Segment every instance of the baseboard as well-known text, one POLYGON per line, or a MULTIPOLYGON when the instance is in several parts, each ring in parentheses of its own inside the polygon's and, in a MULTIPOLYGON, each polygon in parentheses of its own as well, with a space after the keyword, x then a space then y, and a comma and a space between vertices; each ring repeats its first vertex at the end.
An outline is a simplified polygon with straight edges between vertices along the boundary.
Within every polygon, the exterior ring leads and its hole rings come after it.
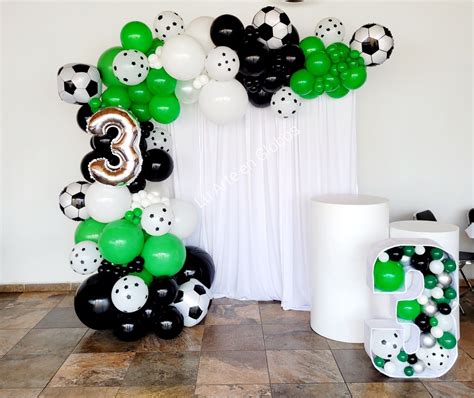
POLYGON ((80 283, 53 283, 51 284, 0 284, 0 293, 4 293, 7 292, 12 293, 35 292, 69 292, 76 291, 80 283))

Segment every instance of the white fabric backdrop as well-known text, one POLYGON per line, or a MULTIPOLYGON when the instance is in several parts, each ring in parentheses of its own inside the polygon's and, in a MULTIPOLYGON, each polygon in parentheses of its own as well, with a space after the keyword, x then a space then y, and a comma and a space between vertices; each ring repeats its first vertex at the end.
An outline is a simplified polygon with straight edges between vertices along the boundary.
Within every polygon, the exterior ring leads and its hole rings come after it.
POLYGON ((353 193, 357 192, 355 109, 355 96, 351 93, 342 99, 334 100, 325 97, 305 102, 296 118, 288 120, 278 118, 268 109, 249 108, 244 119, 232 125, 218 126, 205 120, 196 106, 182 107, 180 118, 170 127, 174 142, 174 189, 176 197, 194 201, 201 209, 201 222, 197 232, 186 242, 203 248, 212 255, 216 265, 216 276, 213 288, 215 296, 259 300, 281 300, 284 309, 309 309, 310 295, 307 252, 309 199, 315 195, 329 193, 353 193))

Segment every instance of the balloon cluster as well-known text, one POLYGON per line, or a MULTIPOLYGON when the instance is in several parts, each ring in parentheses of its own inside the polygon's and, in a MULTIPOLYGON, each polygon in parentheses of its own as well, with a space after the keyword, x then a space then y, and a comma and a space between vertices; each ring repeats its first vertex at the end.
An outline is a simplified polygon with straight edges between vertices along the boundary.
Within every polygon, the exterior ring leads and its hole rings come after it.
POLYGON ((380 254, 374 266, 374 288, 383 292, 390 292, 399 291, 404 288, 406 271, 412 269, 422 272, 424 279, 424 291, 414 300, 401 300, 397 302, 397 316, 400 323, 412 322, 420 329, 420 347, 416 353, 408 355, 402 348, 403 344, 401 331, 377 329, 373 331, 371 348, 375 364, 390 375, 395 376, 400 372, 407 376, 423 373, 427 370, 441 371, 448 368, 455 356, 449 351, 456 347, 457 341, 455 335, 455 321, 451 313, 457 294, 454 283, 453 273, 456 269, 456 263, 448 254, 438 247, 420 246, 403 246, 393 247, 380 254))
POLYGON ((381 65, 393 52, 393 37, 388 29, 378 24, 366 24, 355 32, 350 42, 352 52, 343 42, 345 32, 344 25, 335 17, 324 18, 316 24, 315 35, 299 41, 298 33, 285 12, 275 6, 266 6, 255 14, 251 25, 245 27, 235 15, 225 14, 215 18, 203 16, 196 18, 185 27, 183 19, 175 12, 163 11, 154 19, 153 30, 141 21, 128 22, 120 31, 120 46, 112 47, 103 52, 95 66, 83 64, 66 64, 58 72, 58 92, 61 99, 69 103, 90 104, 81 108, 78 119, 83 127, 85 119, 104 107, 119 107, 130 112, 141 123, 152 119, 161 124, 169 124, 176 120, 180 113, 181 106, 196 103, 206 118, 220 124, 233 122, 244 116, 249 100, 252 105, 259 107, 271 106, 277 116, 286 117, 294 115, 301 105, 299 99, 288 96, 291 88, 304 99, 314 98, 325 92, 332 98, 339 98, 362 85, 366 78, 365 66, 381 65), (277 91, 286 86, 285 93, 277 91))

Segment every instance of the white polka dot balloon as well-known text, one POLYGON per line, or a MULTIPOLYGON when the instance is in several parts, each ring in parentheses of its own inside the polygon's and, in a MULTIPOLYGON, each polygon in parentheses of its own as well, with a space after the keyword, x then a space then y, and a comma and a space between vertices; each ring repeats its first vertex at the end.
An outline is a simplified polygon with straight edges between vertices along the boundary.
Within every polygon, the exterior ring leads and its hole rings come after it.
POLYGON ((240 63, 237 53, 231 48, 224 46, 213 48, 207 55, 205 62, 205 68, 210 78, 219 81, 233 80, 239 71, 240 63))
POLYGON ((292 91, 290 87, 283 87, 274 93, 271 99, 271 110, 278 116, 284 118, 288 118, 295 115, 301 106, 301 102, 298 96, 292 91))
POLYGON ((336 42, 342 42, 344 38, 345 32, 345 28, 342 22, 338 19, 334 17, 330 17, 320 20, 317 24, 315 30, 315 36, 320 38, 323 42, 325 46, 329 45, 336 42))
POLYGON ((163 11, 157 15, 153 25, 154 31, 157 37, 161 40, 165 41, 171 38, 184 32, 184 23, 182 18, 176 13, 172 11, 163 11))
POLYGON ((91 241, 82 241, 74 246, 71 252, 70 257, 70 264, 72 269, 76 272, 83 275, 90 274, 96 271, 100 265, 102 260, 102 256, 96 243, 91 241))
POLYGON ((143 229, 149 234, 153 236, 159 236, 163 235, 167 233, 171 230, 174 220, 174 216, 170 206, 163 203, 159 203, 148 206, 144 210, 141 219, 141 224, 143 229))
POLYGON ((170 153, 172 145, 171 136, 170 132, 164 128, 154 123, 154 128, 146 139, 147 149, 160 149, 164 151, 170 153))
POLYGON ((135 50, 123 50, 116 55, 113 61, 113 73, 119 80, 121 82, 126 85, 135 85, 145 81, 149 71, 149 64, 146 55, 139 51, 135 50))
POLYGON ((131 313, 139 310, 146 304, 148 297, 148 288, 144 281, 139 276, 128 275, 121 278, 114 284, 111 297, 114 305, 117 309, 125 313, 131 313))

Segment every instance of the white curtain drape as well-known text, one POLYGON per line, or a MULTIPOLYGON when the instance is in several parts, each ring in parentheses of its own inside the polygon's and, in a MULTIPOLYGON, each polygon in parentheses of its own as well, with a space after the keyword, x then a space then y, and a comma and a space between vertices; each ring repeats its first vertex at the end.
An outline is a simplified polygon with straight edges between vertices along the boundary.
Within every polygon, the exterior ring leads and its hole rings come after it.
POLYGON ((173 178, 175 197, 193 201, 200 207, 201 217, 199 228, 187 243, 202 247, 212 255, 216 265, 216 275, 213 290, 216 297, 261 300, 281 300, 284 309, 309 309, 310 298, 308 254, 307 250, 309 202, 312 196, 328 193, 353 193, 357 192, 355 109, 355 96, 351 93, 342 99, 334 100, 325 97, 305 102, 296 118, 286 120, 278 118, 268 109, 249 108, 244 119, 231 125, 219 126, 207 121, 195 106, 183 107, 181 117, 171 126, 175 166, 173 178))

